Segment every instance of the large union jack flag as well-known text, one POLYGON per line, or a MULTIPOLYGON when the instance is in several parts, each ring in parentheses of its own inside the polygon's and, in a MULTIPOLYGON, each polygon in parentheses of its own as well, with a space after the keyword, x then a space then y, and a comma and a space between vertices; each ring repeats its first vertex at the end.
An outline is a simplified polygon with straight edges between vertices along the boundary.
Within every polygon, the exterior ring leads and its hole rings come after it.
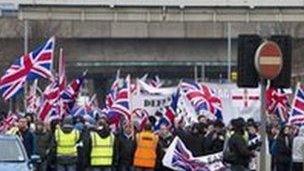
POLYGON ((54 51, 55 43, 55 38, 53 37, 46 42, 28 54, 24 55, 19 59, 14 62, 1 78, 0 83, 0 88, 4 99, 7 100, 12 97, 20 91, 21 91, 24 84, 26 80, 33 80, 41 77, 46 78, 52 80, 52 75, 51 71, 52 61, 54 51))
POLYGON ((289 121, 291 124, 300 125, 304 125, 304 86, 299 84, 297 87, 297 88, 294 99, 293 98, 292 108, 291 108, 289 121))
POLYGON ((221 98, 215 94, 213 90, 207 86, 202 84, 197 83, 194 81, 185 81, 180 84, 181 89, 184 91, 187 98, 191 103, 194 107, 194 108, 197 113, 201 113, 203 111, 207 111, 214 115, 217 119, 222 119, 222 105, 221 98))
POLYGON ((275 114, 280 119, 282 123, 284 123, 288 121, 288 106, 289 108, 288 98, 287 94, 282 90, 281 89, 269 88, 266 91, 265 95, 266 97, 266 108, 269 114, 275 114))

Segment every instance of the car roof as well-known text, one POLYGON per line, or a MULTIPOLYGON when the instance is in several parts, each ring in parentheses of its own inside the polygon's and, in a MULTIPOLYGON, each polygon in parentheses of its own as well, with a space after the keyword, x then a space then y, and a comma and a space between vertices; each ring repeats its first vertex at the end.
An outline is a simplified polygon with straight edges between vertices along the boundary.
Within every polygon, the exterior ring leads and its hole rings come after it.
POLYGON ((15 135, 1 134, 0 135, 0 141, 1 139, 4 140, 2 139, 7 140, 17 140, 17 136, 15 135))

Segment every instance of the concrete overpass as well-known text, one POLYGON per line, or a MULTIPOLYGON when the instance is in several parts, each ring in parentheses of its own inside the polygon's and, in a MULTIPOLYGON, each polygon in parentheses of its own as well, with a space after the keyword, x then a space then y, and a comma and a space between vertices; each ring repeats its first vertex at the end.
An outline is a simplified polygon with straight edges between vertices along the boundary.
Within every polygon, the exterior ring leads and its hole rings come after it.
MULTIPOLYGON (((303 47, 304 27, 304 5, 302 0, 292 0, 288 1, 278 0, 266 0, 262 1, 252 0, 165 0, 147 0, 143 1, 129 0, 107 0, 103 1, 95 0, 18 0, 16 4, 18 11, 16 18, 3 17, 0 21, 3 27, 0 31, 0 37, 5 45, 9 43, 14 44, 20 44, 18 48, 2 50, 2 54, 6 54, 17 49, 17 54, 23 51, 22 42, 24 36, 25 24, 28 29, 29 47, 32 48, 36 43, 49 36, 57 35, 59 46, 65 47, 70 67, 74 68, 89 67, 97 68, 96 72, 101 71, 100 67, 108 68, 104 65, 121 67, 133 62, 137 65, 147 66, 149 63, 151 67, 169 63, 176 66, 183 64, 194 67, 199 66, 202 70, 207 66, 227 66, 227 57, 231 55, 232 65, 235 65, 237 45, 236 39, 239 34, 260 34, 264 36, 275 34, 291 34, 294 38, 294 68, 302 68, 301 57, 303 47), (231 37, 231 47, 229 51, 227 37, 231 37)), ((11 59, 4 59, 5 63, 11 59)), ((103 72, 110 71, 106 68, 103 72)))

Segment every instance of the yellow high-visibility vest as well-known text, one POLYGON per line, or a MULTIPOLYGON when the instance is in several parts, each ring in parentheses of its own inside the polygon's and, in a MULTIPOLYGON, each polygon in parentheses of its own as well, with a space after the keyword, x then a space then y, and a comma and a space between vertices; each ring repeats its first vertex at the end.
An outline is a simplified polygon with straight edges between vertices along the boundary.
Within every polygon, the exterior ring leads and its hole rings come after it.
POLYGON ((110 134, 108 137, 104 138, 100 137, 98 133, 94 132, 92 132, 90 133, 92 145, 91 156, 91 166, 108 166, 112 165, 113 158, 113 154, 114 142, 115 138, 113 134, 110 134))
POLYGON ((55 136, 57 144, 57 156, 77 156, 77 151, 76 144, 80 136, 79 132, 78 131, 74 129, 69 133, 65 133, 59 128, 58 127, 55 131, 55 136))

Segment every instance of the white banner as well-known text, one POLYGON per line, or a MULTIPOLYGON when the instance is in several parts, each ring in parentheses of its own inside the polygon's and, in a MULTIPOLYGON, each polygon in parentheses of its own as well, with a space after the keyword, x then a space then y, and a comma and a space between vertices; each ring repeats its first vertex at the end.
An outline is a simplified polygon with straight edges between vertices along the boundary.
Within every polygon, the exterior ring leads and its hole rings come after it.
POLYGON ((133 111, 137 109, 145 109, 148 113, 150 115, 154 115, 156 111, 157 111, 160 109, 170 105, 172 99, 171 95, 160 95, 162 94, 156 95, 139 94, 137 95, 133 95, 131 99, 132 112, 133 111))
POLYGON ((222 170, 226 167, 225 166, 222 161, 223 155, 223 153, 221 152, 205 156, 197 157, 193 157, 191 152, 187 149, 183 143, 179 138, 180 137, 175 137, 175 138, 167 150, 165 155, 164 156, 162 161, 164 166, 165 166, 174 170, 180 171, 187 170, 196 170, 213 171, 217 171, 222 170))

